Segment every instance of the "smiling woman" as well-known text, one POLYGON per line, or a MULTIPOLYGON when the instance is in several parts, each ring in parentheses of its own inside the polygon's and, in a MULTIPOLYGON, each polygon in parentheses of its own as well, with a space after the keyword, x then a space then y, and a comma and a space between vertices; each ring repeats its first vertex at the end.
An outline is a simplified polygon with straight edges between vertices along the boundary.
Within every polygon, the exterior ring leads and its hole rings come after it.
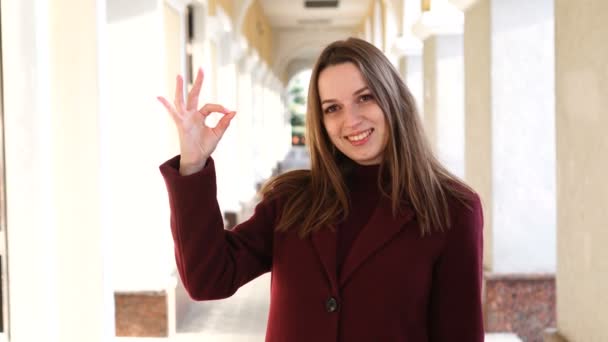
POLYGON ((218 205, 214 162, 211 155, 236 113, 219 105, 207 104, 200 108, 197 103, 202 81, 201 71, 185 102, 182 93, 182 79, 178 78, 174 105, 164 98, 160 99, 178 127, 182 153, 159 167, 167 185, 172 215, 171 223, 179 272, 185 287, 194 300, 209 300, 229 297, 240 287, 263 273, 272 272, 271 299, 266 341, 394 341, 439 342, 456 341, 479 342, 484 340, 481 300, 483 221, 479 197, 465 184, 446 170, 436 159, 427 144, 412 96, 397 72, 383 53, 367 41, 350 38, 329 44, 319 56, 310 80, 306 119, 306 136, 311 158, 311 169, 287 172, 269 181, 262 190, 263 198, 251 218, 230 230, 224 230, 218 205), (204 126, 204 117, 215 111, 224 115, 215 128, 204 126))
POLYGON ((318 82, 323 114, 323 124, 332 143, 346 156, 357 163, 363 165, 379 164, 382 160, 387 141, 387 126, 383 113, 357 67, 352 62, 328 67, 320 73, 318 82))

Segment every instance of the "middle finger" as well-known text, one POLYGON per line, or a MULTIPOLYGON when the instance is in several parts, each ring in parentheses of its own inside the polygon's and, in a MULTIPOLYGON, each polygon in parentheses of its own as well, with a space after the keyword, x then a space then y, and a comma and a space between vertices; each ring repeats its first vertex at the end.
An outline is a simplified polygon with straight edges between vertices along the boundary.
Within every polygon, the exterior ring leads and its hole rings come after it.
POLYGON ((188 95, 188 102, 187 109, 190 110, 196 109, 198 106, 198 101, 202 84, 204 76, 203 72, 201 68, 199 68, 195 82, 192 89, 190 91, 188 95))
POLYGON ((178 113, 183 114, 184 110, 184 105, 183 84, 183 79, 180 74, 179 76, 178 74, 176 81, 176 86, 174 104, 178 113))

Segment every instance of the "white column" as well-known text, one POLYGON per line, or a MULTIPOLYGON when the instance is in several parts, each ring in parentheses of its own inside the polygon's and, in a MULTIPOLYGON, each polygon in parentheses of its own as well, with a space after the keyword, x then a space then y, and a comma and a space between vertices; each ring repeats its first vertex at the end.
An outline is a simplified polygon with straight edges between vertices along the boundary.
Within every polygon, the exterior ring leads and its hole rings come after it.
POLYGON ((472 6, 467 8, 468 4, 462 4, 465 15, 464 37, 465 53, 465 130, 466 134, 465 141, 466 168, 465 179, 478 193, 483 201, 484 213, 484 265, 488 270, 492 270, 494 263, 493 211, 492 180, 492 146, 493 142, 492 131, 491 63, 490 59, 491 53, 490 0, 483 0, 472 6))
POLYGON ((375 46, 381 50, 385 49, 384 48, 383 37, 383 26, 381 5, 380 0, 373 0, 372 10, 373 20, 373 26, 372 31, 373 35, 372 38, 372 42, 375 46))
POLYGON ((405 65, 406 70, 405 81, 415 100, 419 115, 424 118, 424 87, 423 85, 424 81, 423 66, 422 53, 417 54, 415 53, 406 56, 405 65))
POLYGON ((383 24, 385 28, 383 34, 384 46, 384 50, 387 57, 395 67, 398 67, 399 65, 398 57, 394 48, 399 34, 399 29, 397 21, 397 16, 398 14, 392 3, 389 1, 385 1, 383 7, 384 11, 382 16, 384 20, 383 24))
POLYGON ((364 39, 369 42, 372 42, 373 31, 372 26, 372 22, 370 18, 368 16, 365 20, 364 25, 364 39))
POLYGON ((464 177, 464 80, 463 47, 462 26, 463 16, 461 12, 453 6, 443 2, 439 1, 433 3, 432 11, 424 12, 413 28, 415 34, 424 41, 423 56, 424 82, 424 116, 427 133, 434 148, 440 160, 455 174, 460 177, 464 177))
POLYGON ((284 87, 282 82, 277 78, 275 84, 277 103, 277 142, 279 149, 278 160, 281 161, 285 158, 289 150, 289 146, 291 145, 291 139, 283 132, 286 132, 285 126, 288 121, 288 112, 285 101, 284 92, 284 87))
MULTIPOLYGON (((207 76, 210 71, 211 61, 209 43, 209 29, 206 28, 209 23, 208 9, 205 2, 196 2, 191 5, 193 9, 194 29, 194 37, 192 43, 192 60, 193 73, 195 76, 199 67, 204 69, 205 76, 207 76)), ((201 97, 199 101, 202 105, 210 92, 209 87, 211 82, 209 82, 206 77, 203 86, 201 93, 201 97)))
POLYGON ((463 55, 463 44, 462 35, 439 35, 430 37, 424 42, 424 74, 425 122, 430 136, 439 158, 451 171, 460 177, 464 177, 464 128, 463 55))
POLYGON ((175 125, 155 97, 159 95, 172 99, 174 95, 176 75, 185 73, 185 55, 184 6, 176 7, 168 1, 138 0, 134 2, 143 9, 139 12, 127 12, 123 2, 109 0, 107 18, 108 40, 108 81, 110 85, 107 104, 108 110, 101 128, 107 170, 102 175, 106 195, 103 202, 107 211, 105 218, 113 230, 113 261, 115 273, 114 287, 117 292, 131 292, 162 291, 175 286, 176 279, 172 276, 175 266, 170 232, 168 228, 169 212, 166 190, 158 171, 158 164, 179 153, 178 140, 175 125), (146 238, 146 243, 138 245, 135 254, 133 242, 139 240, 146 238))
MULTIPOLYGON (((557 246, 558 260, 556 281, 557 297, 557 327, 560 334, 572 341, 608 341, 608 331, 605 319, 608 315, 608 243, 608 213, 606 206, 608 202, 608 186, 606 182, 608 141, 605 130, 608 126, 608 82, 608 47, 606 40, 608 29, 606 22, 608 11, 608 2, 601 0, 590 0, 582 3, 563 0, 555 0, 555 38, 556 43, 555 80, 557 155, 557 246)), ((547 121, 544 127, 550 127, 547 121)))
POLYGON ((263 80, 265 77, 264 63, 258 58, 252 77, 253 79, 253 126, 255 131, 259 138, 252 141, 253 149, 255 177, 256 184, 264 181, 268 175, 266 168, 266 164, 263 157, 263 152, 266 147, 264 135, 266 134, 264 127, 264 121, 265 117, 264 112, 264 101, 263 80))
MULTIPOLYGON (((240 176, 240 162, 237 158, 239 145, 239 130, 240 122, 235 118, 231 124, 231 126, 225 133, 214 154, 218 176, 218 188, 222 190, 218 192, 218 199, 221 209, 225 212, 238 212, 240 208, 238 197, 238 182, 233 181, 240 176)), ((235 41, 232 32, 226 32, 218 37, 217 62, 218 60, 217 85, 218 103, 232 110, 236 110, 238 85, 237 87, 237 73, 235 61, 238 42, 235 41)))
POLYGON ((400 71, 405 82, 415 99, 419 114, 422 116, 424 112, 424 99, 423 82, 424 81, 422 51, 423 45, 419 38, 414 35, 412 28, 420 16, 421 12, 419 1, 410 1, 404 0, 401 9, 400 18, 401 16, 401 25, 399 28, 400 34, 395 43, 394 48, 402 58, 400 62, 400 71))
POLYGON ((287 105, 286 87, 280 79, 277 79, 277 91, 279 111, 278 124, 278 142, 281 147, 281 151, 279 157, 281 161, 285 159, 291 148, 291 133, 290 114, 287 105))
POLYGON ((264 99, 263 114, 264 118, 263 125, 264 136, 263 157, 265 165, 265 178, 272 176, 272 171, 275 164, 274 155, 273 136, 275 132, 272 131, 275 113, 273 113, 274 109, 273 93, 271 89, 271 83, 273 75, 271 70, 265 63, 264 65, 265 72, 262 81, 263 95, 264 99))
POLYGON ((274 151, 273 152, 273 159, 275 166, 282 158, 281 154, 283 150, 282 137, 280 131, 282 120, 282 111, 279 92, 279 82, 277 78, 273 75, 270 85, 272 96, 273 107, 272 112, 273 118, 272 123, 272 127, 273 135, 272 133, 274 151))
POLYGON ((259 139, 260 133, 255 131, 253 115, 255 115, 253 104, 254 90, 252 78, 253 68, 257 60, 248 53, 242 57, 239 66, 237 117, 234 119, 238 121, 239 133, 239 149, 238 147, 240 166, 240 177, 239 175, 240 189, 239 197, 241 203, 247 203, 255 196, 255 183, 254 150, 253 148, 255 140, 259 139))
POLYGON ((466 177, 476 182, 485 197, 492 196, 485 210, 490 212, 488 225, 492 226, 492 259, 491 270, 496 273, 534 273, 555 271, 555 220, 556 212, 555 195, 555 126, 553 1, 498 0, 492 1, 483 0, 471 5, 466 13, 467 99, 467 149, 469 170, 466 177))
POLYGON ((110 340, 114 333, 113 297, 109 275, 108 231, 102 219, 100 174, 104 169, 102 162, 100 123, 106 113, 105 62, 105 38, 103 24, 105 17, 105 2, 90 0, 76 2, 23 0, 2 3, 2 42, 4 73, 4 105, 8 243, 9 249, 10 342, 48 341, 63 342, 110 340))

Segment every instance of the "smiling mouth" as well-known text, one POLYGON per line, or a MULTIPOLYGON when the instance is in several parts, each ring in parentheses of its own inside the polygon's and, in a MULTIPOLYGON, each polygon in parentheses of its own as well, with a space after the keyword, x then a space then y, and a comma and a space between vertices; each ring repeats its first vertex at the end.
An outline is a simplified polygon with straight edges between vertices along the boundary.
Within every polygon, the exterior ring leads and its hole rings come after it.
POLYGON ((351 142, 359 142, 365 139, 372 133, 374 129, 372 128, 362 132, 355 135, 345 136, 346 139, 351 142))

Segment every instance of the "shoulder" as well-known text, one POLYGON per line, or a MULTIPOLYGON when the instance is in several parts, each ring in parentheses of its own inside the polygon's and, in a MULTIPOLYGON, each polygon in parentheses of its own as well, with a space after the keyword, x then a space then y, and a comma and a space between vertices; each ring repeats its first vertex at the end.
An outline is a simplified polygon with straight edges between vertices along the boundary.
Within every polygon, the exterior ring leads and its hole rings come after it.
POLYGON ((451 224, 451 228, 464 229, 468 228, 459 228, 463 226, 468 227, 470 229, 480 228, 483 224, 483 211, 481 197, 469 186, 466 183, 458 181, 451 181, 446 183, 448 206, 451 224))
POLYGON ((463 258, 467 257, 476 258, 481 256, 483 243, 483 216, 482 203, 478 194, 463 182, 455 182, 450 185, 450 190, 447 190, 447 199, 449 218, 449 225, 447 231, 444 232, 445 241, 444 252, 454 258, 463 258))
POLYGON ((310 170, 292 170, 269 179, 262 187, 260 191, 261 194, 264 199, 280 199, 285 200, 289 197, 307 190, 309 189, 311 182, 311 174, 310 170))

